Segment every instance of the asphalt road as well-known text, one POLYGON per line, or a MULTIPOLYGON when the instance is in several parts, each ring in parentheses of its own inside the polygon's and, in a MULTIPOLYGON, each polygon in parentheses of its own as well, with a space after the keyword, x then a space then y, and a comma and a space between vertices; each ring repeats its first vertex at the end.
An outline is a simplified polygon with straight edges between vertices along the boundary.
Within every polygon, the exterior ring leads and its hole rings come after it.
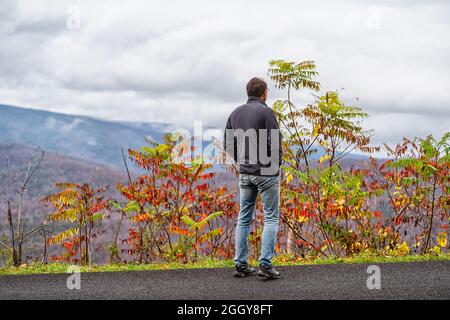
POLYGON ((423 262, 419 263, 396 263, 380 264, 381 288, 369 290, 366 283, 369 276, 367 272, 368 265, 355 264, 351 265, 323 265, 277 268, 283 274, 280 280, 260 281, 253 277, 241 279, 233 278, 231 269, 207 269, 98 273, 81 273, 81 290, 69 290, 66 284, 69 274, 6 276, 0 276, 0 300, 12 299, 183 299, 205 300, 214 299, 250 300, 255 299, 271 300, 284 299, 442 299, 450 300, 450 262, 423 262))

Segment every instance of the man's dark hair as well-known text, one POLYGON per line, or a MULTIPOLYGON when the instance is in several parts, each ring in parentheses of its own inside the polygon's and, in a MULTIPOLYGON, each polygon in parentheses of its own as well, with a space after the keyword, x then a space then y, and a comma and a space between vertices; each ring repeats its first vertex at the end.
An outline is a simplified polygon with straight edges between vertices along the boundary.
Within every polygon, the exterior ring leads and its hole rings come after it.
POLYGON ((248 97, 249 96, 261 97, 267 88, 267 84, 265 81, 260 78, 254 77, 248 82, 246 88, 248 97))

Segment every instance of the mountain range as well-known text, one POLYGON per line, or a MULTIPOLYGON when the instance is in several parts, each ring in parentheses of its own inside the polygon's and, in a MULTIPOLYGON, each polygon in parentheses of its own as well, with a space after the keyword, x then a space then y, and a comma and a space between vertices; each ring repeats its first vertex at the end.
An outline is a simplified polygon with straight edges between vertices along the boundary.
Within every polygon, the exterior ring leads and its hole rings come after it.
POLYGON ((75 157, 119 168, 123 168, 121 149, 135 148, 145 145, 145 138, 161 141, 163 134, 170 130, 170 126, 165 124, 151 123, 137 123, 105 121, 84 116, 75 116, 39 110, 29 109, 0 104, 0 141, 9 142, 36 147, 65 156, 75 157))

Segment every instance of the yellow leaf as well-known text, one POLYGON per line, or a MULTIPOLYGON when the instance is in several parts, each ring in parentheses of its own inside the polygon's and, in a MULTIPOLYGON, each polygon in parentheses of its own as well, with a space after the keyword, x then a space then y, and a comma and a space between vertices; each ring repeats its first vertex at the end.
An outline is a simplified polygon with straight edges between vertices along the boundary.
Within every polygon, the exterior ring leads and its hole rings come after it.
POLYGON ((439 246, 443 248, 447 246, 447 233, 445 232, 440 232, 438 235, 437 242, 439 246))
POLYGON ((319 134, 319 131, 321 128, 320 124, 317 124, 313 129, 313 135, 316 136, 319 134))
POLYGON ((57 244, 62 243, 65 239, 76 236, 78 234, 79 230, 78 228, 73 228, 64 231, 57 235, 48 239, 48 244, 57 244))
POLYGON ((183 207, 182 212, 184 214, 188 214, 189 212, 189 208, 187 207, 183 207))
POLYGON ((320 157, 319 162, 321 163, 326 160, 331 158, 331 156, 327 154, 325 155, 320 157))
POLYGON ((288 184, 293 180, 293 176, 290 172, 286 177, 286 181, 288 184))

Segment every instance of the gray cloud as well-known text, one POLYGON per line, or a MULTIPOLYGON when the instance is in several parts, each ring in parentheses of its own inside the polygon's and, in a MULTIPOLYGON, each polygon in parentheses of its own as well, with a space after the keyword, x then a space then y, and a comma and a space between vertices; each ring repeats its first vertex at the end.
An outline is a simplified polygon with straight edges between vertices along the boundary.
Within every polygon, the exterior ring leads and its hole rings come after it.
MULTIPOLYGON (((1 102, 74 114, 83 114, 116 120, 168 122, 189 127, 194 120, 202 120, 208 125, 222 126, 229 112, 245 99, 245 83, 252 75, 265 76, 269 59, 316 60, 323 90, 332 90, 344 87, 343 97, 363 107, 372 116, 366 123, 376 130, 376 141, 399 142, 403 135, 441 134, 450 127, 450 72, 449 23, 450 4, 445 1, 355 1, 338 2, 329 0, 318 3, 291 1, 138 1, 129 2, 92 0, 66 1, 48 1, 0 0, 0 92, 1 102), (81 11, 81 29, 72 31, 67 28, 68 9, 75 4, 81 11)), ((307 103, 311 98, 309 94, 298 94, 298 103, 307 103)), ((272 98, 282 97, 283 93, 271 90, 272 98)))

